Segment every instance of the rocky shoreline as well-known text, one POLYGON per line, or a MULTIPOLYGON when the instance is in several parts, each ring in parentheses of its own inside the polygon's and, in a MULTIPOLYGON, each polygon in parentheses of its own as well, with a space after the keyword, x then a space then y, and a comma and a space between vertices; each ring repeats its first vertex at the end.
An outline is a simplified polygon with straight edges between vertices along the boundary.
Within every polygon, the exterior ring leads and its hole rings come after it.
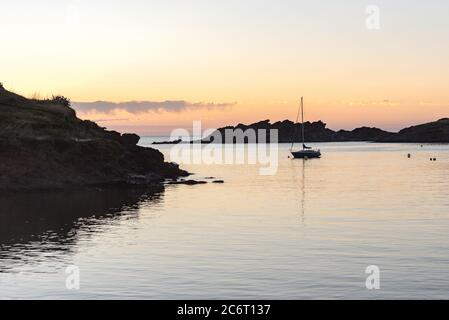
MULTIPOLYGON (((369 142, 392 143, 449 143, 449 118, 444 118, 436 121, 403 129, 398 132, 390 132, 374 127, 363 127, 357 128, 351 131, 345 130, 334 131, 326 127, 325 123, 321 121, 305 123, 305 140, 307 143, 314 142, 369 142)), ((296 124, 289 120, 285 120, 281 122, 271 123, 270 120, 265 120, 248 125, 240 124, 236 126, 229 126, 217 129, 222 139, 221 141, 215 141, 212 135, 200 141, 196 140, 190 143, 200 143, 204 144, 217 143, 248 143, 248 138, 244 137, 243 141, 233 137, 229 140, 225 140, 227 130, 234 132, 252 130, 278 130, 278 142, 283 143, 302 142, 302 131, 301 124, 296 124)), ((155 142, 154 145, 170 145, 183 143, 190 144, 179 140, 172 141, 155 142)), ((268 133, 265 141, 265 135, 261 141, 271 143, 268 133)), ((257 135, 255 143, 260 141, 257 135)))
POLYGON ((105 185, 143 185, 156 184, 165 180, 188 176, 188 172, 180 169, 178 165, 165 162, 164 157, 158 150, 137 146, 140 137, 134 134, 123 134, 105 129, 90 121, 84 121, 76 117, 75 111, 71 108, 68 100, 59 96, 48 100, 30 100, 6 90, 0 86, 0 191, 77 188, 81 187, 105 185))
MULTIPOLYGON (((449 118, 444 118, 437 121, 411 127, 403 129, 396 133, 385 131, 381 129, 372 127, 365 127, 357 128, 351 131, 345 130, 334 131, 326 127, 325 123, 321 121, 305 123, 305 142, 360 142, 364 141, 368 142, 403 143, 449 143, 449 118)), ((225 141, 224 140, 227 130, 233 131, 240 130, 244 132, 248 130, 278 130, 278 142, 283 143, 302 142, 302 129, 301 124, 296 124, 291 121, 287 120, 281 122, 271 123, 269 119, 248 125, 242 124, 235 126, 230 126, 217 129, 224 141, 214 141, 213 134, 200 142, 205 144, 212 143, 248 143, 247 138, 242 141, 235 138, 225 141)), ((261 142, 271 142, 267 133, 267 141, 261 139, 261 142)), ((259 138, 256 134, 256 142, 259 142, 259 138)))

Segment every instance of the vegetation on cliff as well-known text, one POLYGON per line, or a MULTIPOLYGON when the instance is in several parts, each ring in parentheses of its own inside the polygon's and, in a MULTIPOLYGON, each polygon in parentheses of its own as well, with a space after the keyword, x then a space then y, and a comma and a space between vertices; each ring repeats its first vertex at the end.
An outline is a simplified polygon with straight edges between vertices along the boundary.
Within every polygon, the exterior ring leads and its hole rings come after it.
POLYGON ((76 187, 94 185, 125 184, 151 184, 165 179, 189 175, 175 164, 165 162, 162 154, 157 150, 138 146, 139 136, 132 134, 122 134, 100 127, 94 122, 78 119, 74 110, 70 108, 70 102, 67 98, 60 96, 45 100, 29 99, 8 91, 0 85, 0 190, 39 189, 76 187))

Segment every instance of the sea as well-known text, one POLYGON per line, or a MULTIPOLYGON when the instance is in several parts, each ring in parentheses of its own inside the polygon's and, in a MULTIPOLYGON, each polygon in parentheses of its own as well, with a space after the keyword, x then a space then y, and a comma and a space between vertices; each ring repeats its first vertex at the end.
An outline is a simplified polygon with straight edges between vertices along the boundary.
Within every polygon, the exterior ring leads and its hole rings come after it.
MULTIPOLYGON (((197 157, 196 161, 185 161, 179 165, 193 174, 189 179, 209 182, 201 185, 164 185, 146 188, 112 189, 95 189, 72 191, 21 193, 0 196, 0 299, 335 299, 449 299, 449 146, 438 144, 387 144, 356 142, 311 144, 322 151, 322 159, 297 160, 290 158, 290 144, 279 144, 272 155, 275 171, 263 175, 261 169, 267 163, 204 161, 204 157, 197 157), (218 179, 225 183, 212 183, 218 179)), ((157 145, 168 161, 173 161, 175 145, 157 145)), ((159 137, 146 137, 139 142, 143 146, 152 146, 152 142, 165 140, 159 137)), ((224 154, 239 146, 227 145, 221 147, 224 154)), ((202 153, 202 148, 191 151, 202 153)), ((240 146, 244 151, 250 146, 240 146)))

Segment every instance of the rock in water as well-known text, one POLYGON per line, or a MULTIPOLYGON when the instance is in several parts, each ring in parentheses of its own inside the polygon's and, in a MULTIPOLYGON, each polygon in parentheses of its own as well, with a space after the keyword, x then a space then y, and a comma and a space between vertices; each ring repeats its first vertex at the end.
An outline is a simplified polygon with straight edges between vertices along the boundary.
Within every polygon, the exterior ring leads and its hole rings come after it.
POLYGON ((0 191, 45 189, 78 187, 94 185, 125 184, 146 184, 162 181, 167 178, 176 178, 190 175, 174 164, 165 162, 162 153, 154 149, 137 146, 140 137, 133 134, 124 134, 104 129, 93 122, 77 118, 74 110, 56 100, 30 100, 0 88, 0 191))
POLYGON ((190 180, 180 180, 178 181, 171 181, 166 184, 171 185, 187 185, 192 186, 202 184, 206 184, 208 183, 204 181, 190 180))

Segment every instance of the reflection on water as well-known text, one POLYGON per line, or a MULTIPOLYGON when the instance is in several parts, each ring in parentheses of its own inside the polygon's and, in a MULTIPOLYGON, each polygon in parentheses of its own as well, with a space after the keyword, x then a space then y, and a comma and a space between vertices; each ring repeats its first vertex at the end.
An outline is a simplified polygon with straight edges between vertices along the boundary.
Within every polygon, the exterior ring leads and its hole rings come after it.
POLYGON ((301 216, 301 221, 303 225, 305 222, 305 218, 306 214, 305 211, 306 191, 306 181, 305 172, 308 161, 303 159, 302 161, 302 167, 301 165, 302 171, 301 169, 302 174, 301 185, 302 194, 301 201, 301 212, 300 210, 301 216))
MULTIPOLYGON (((215 177, 226 183, 191 186, 173 185, 157 191, 117 190, 5 196, 0 197, 0 298, 67 298, 250 299, 365 298, 449 298, 449 145, 434 145, 355 143, 328 143, 316 145, 324 152, 322 160, 288 160, 290 144, 279 147, 279 167, 276 176, 260 176, 257 165, 183 165, 184 169, 197 174, 194 178, 215 177), (65 286, 65 268, 70 265, 79 266, 81 273, 81 291, 68 291, 65 286), (381 291, 368 291, 365 286, 367 266, 377 265, 381 271, 381 291)), ((171 146, 159 146, 168 158, 171 146)), ((142 144, 151 142, 142 138, 142 144)))
POLYGON ((307 181, 306 172, 307 168, 312 162, 320 159, 313 159, 309 160, 301 159, 293 159, 290 161, 290 165, 292 173, 295 178, 297 185, 298 194, 297 195, 298 204, 297 208, 298 216, 299 220, 302 225, 305 225, 306 219, 306 193, 307 181))
POLYGON ((39 255, 44 260, 59 257, 58 253, 68 253, 75 248, 80 233, 91 237, 105 228, 119 222, 123 219, 137 219, 141 204, 156 204, 161 201, 164 190, 164 186, 157 186, 150 189, 134 189, 114 188, 38 193, 32 193, 9 195, 1 195, 0 200, 0 260, 10 259, 14 261, 14 265, 0 264, 0 272, 7 270, 20 264, 32 263, 40 260, 39 255))

